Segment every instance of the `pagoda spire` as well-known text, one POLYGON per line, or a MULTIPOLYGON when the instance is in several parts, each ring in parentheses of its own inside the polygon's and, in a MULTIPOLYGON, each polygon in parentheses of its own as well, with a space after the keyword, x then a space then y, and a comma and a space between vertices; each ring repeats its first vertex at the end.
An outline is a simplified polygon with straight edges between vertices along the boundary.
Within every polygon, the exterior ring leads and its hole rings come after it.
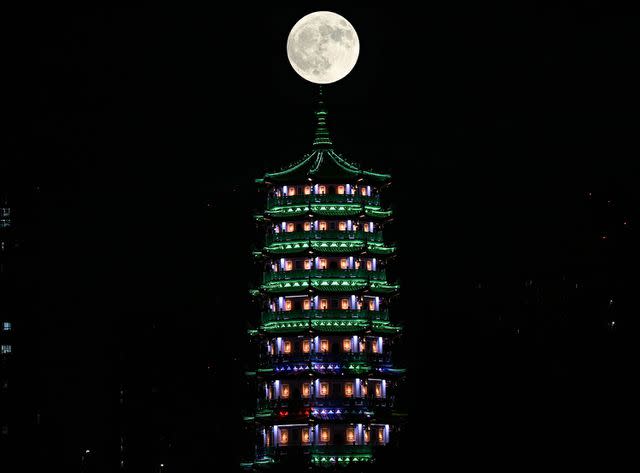
POLYGON ((320 85, 319 90, 316 111, 315 110, 316 124, 315 136, 313 144, 313 149, 325 149, 332 148, 333 144, 330 137, 326 119, 328 113, 325 106, 324 101, 322 85, 320 85))

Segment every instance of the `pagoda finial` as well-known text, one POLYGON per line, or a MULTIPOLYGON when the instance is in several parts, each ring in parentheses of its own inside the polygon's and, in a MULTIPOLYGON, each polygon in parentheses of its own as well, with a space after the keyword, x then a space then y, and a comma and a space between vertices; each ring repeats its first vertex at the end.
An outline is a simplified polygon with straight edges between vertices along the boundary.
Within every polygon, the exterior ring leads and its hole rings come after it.
POLYGON ((330 138, 329 132, 326 120, 327 115, 327 111, 324 104, 323 92, 322 85, 320 85, 318 94, 317 107, 315 112, 316 118, 316 125, 315 136, 313 144, 314 149, 331 148, 333 144, 330 138))

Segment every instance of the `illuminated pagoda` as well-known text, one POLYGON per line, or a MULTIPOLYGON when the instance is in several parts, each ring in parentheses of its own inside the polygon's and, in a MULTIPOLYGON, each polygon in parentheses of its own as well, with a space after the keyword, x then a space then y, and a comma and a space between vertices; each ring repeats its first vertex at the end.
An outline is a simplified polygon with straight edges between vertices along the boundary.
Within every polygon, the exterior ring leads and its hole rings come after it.
POLYGON ((265 227, 265 246, 254 254, 264 267, 262 284, 252 292, 263 308, 259 327, 249 331, 259 348, 259 360, 255 370, 248 373, 256 382, 258 400, 255 412, 245 419, 256 427, 256 456, 254 461, 243 465, 248 469, 300 467, 323 468, 336 466, 366 468, 375 463, 380 449, 388 448, 399 425, 393 408, 396 388, 405 371, 392 365, 391 348, 402 328, 390 320, 389 308, 400 287, 387 281, 385 267, 396 248, 384 242, 383 229, 393 213, 381 206, 380 193, 390 182, 391 176, 364 170, 348 161, 334 151, 326 123, 327 114, 321 92, 316 114, 317 123, 312 151, 300 161, 279 172, 268 173, 256 180, 267 192, 266 210, 255 218, 265 227))

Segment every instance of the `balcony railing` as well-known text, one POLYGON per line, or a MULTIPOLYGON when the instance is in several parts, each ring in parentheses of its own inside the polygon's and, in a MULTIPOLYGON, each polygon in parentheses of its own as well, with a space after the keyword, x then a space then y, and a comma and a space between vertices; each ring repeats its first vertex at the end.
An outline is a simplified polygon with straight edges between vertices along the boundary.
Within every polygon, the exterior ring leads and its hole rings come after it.
POLYGON ((340 319, 344 320, 349 319, 360 319, 385 321, 389 320, 389 315, 387 310, 374 311, 364 310, 352 310, 329 309, 325 310, 309 310, 273 311, 262 312, 262 323, 277 321, 317 319, 340 319))
POLYGON ((263 283, 268 283, 272 281, 293 280, 312 278, 359 278, 380 281, 386 281, 386 273, 384 270, 372 271, 360 268, 360 269, 322 269, 299 270, 271 272, 264 273, 263 278, 263 283))
POLYGON ((266 239, 267 244, 278 242, 316 240, 356 240, 378 242, 384 241, 382 232, 366 232, 362 230, 349 231, 333 230, 312 230, 308 231, 284 232, 267 234, 266 239))
POLYGON ((337 353, 298 353, 288 354, 266 355, 261 361, 261 366, 270 366, 275 364, 288 363, 309 363, 313 362, 324 363, 337 363, 346 364, 354 362, 361 362, 382 363, 391 362, 391 353, 352 352, 341 352, 337 353))
POLYGON ((340 393, 334 395, 322 397, 314 396, 303 398, 299 397, 295 398, 260 399, 257 403, 257 409, 285 409, 292 408, 305 410, 309 409, 310 414, 318 410, 318 414, 322 415, 322 409, 349 409, 351 410, 360 408, 375 409, 392 408, 395 404, 393 398, 378 398, 371 396, 346 398, 340 393))
POLYGON ((380 195, 366 196, 351 194, 312 194, 308 195, 282 196, 283 197, 269 196, 267 199, 267 210, 277 206, 313 204, 353 204, 380 205, 380 195))

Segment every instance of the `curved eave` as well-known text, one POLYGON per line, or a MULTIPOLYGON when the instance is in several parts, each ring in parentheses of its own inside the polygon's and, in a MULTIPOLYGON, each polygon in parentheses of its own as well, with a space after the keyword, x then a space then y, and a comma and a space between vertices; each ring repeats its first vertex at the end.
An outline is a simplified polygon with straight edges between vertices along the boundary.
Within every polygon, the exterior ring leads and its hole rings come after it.
POLYGON ((343 319, 313 319, 311 320, 298 320, 278 321, 268 322, 260 325, 259 332, 266 333, 287 333, 303 331, 325 332, 341 333, 359 331, 371 331, 372 333, 389 334, 395 334, 400 333, 403 329, 401 325, 395 324, 388 321, 371 321, 360 319, 345 320, 343 319))
POLYGON ((373 294, 380 294, 384 295, 396 293, 400 288, 398 284, 389 284, 383 281, 370 281, 366 279, 357 278, 341 279, 329 279, 311 278, 306 279, 278 281, 274 281, 261 285, 259 291, 268 294, 294 294, 305 293, 310 290, 314 290, 321 293, 344 292, 352 292, 367 291, 373 294))
MULTIPOLYGON (((382 243, 369 243, 361 241, 349 240, 307 240, 303 241, 299 241, 281 242, 273 243, 263 248, 262 252, 265 256, 272 255, 293 254, 312 251, 318 253, 329 254, 333 253, 340 254, 356 252, 361 252, 384 256, 385 255, 393 255, 397 249, 393 246, 386 246, 382 243)), ((260 252, 253 253, 257 256, 260 252)))
POLYGON ((260 219, 256 217, 257 220, 272 218, 288 218, 306 216, 343 217, 366 217, 383 220, 390 219, 393 214, 392 210, 383 210, 381 207, 375 206, 352 204, 308 204, 304 205, 295 205, 275 207, 266 211, 260 219))

